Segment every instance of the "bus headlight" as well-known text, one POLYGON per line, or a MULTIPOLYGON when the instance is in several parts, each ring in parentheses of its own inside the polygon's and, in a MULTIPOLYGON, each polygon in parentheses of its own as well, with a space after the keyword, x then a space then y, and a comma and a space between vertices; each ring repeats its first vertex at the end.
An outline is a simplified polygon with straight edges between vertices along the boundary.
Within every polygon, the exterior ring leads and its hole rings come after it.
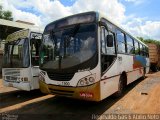
POLYGON ((95 81, 94 77, 89 77, 89 82, 94 83, 95 81))
POLYGON ((79 80, 77 86, 83 86, 90 85, 94 83, 95 83, 95 74, 91 74, 93 75, 86 76, 86 77, 79 80))

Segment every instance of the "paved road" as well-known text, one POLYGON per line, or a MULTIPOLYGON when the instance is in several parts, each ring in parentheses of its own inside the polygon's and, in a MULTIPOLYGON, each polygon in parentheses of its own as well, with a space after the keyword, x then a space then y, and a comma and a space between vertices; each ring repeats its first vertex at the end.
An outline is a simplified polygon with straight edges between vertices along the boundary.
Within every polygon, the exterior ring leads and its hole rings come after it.
POLYGON ((55 120, 60 120, 64 119, 69 120, 73 119, 74 120, 82 120, 103 118, 104 116, 102 115, 111 114, 132 114, 136 113, 147 114, 145 113, 152 114, 160 114, 160 72, 159 72, 152 74, 148 74, 146 79, 142 80, 138 80, 128 86, 127 87, 124 95, 120 98, 115 98, 111 96, 102 101, 97 103, 95 102, 89 102, 71 99, 69 98, 59 97, 52 95, 46 95, 42 94, 39 90, 28 92, 6 87, 3 87, 1 81, 0 84, 0 113, 4 113, 12 115, 18 115, 19 118, 28 120, 28 118, 33 119, 48 119, 52 118, 55 120))

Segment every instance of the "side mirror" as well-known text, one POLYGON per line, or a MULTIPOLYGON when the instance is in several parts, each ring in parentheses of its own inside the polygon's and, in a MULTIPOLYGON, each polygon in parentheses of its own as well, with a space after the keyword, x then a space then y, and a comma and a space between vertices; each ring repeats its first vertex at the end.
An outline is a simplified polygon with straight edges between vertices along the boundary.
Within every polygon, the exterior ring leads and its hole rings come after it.
POLYGON ((107 47, 113 47, 114 45, 113 40, 114 42, 113 35, 107 35, 106 38, 107 47))

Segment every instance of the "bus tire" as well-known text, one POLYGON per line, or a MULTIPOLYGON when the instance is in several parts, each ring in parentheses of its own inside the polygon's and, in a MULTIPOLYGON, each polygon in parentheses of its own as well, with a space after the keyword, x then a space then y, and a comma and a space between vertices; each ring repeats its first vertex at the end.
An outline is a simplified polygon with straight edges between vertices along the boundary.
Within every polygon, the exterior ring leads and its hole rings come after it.
POLYGON ((114 95, 116 97, 121 97, 123 95, 125 87, 127 83, 127 79, 126 74, 122 74, 120 77, 119 81, 118 90, 114 95))
POLYGON ((145 73, 146 75, 146 68, 143 68, 143 74, 142 79, 145 79, 146 78, 145 73))
POLYGON ((152 65, 151 68, 151 69, 153 72, 157 72, 158 70, 156 65, 152 65))

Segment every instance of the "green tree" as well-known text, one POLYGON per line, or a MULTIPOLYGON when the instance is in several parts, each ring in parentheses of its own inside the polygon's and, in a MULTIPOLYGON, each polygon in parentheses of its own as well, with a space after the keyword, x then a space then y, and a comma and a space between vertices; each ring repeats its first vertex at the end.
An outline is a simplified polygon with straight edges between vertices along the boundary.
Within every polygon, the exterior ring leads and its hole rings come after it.
POLYGON ((148 43, 153 43, 159 45, 160 45, 160 41, 159 40, 149 39, 145 39, 142 37, 137 37, 138 39, 147 44, 148 43))
POLYGON ((13 12, 6 10, 8 11, 4 11, 2 6, 0 4, 0 19, 12 20, 11 21, 13 20, 12 13, 13 12))
POLYGON ((144 42, 144 38, 142 37, 136 37, 143 42, 144 42))
POLYGON ((0 18, 2 18, 2 6, 0 4, 0 18))

